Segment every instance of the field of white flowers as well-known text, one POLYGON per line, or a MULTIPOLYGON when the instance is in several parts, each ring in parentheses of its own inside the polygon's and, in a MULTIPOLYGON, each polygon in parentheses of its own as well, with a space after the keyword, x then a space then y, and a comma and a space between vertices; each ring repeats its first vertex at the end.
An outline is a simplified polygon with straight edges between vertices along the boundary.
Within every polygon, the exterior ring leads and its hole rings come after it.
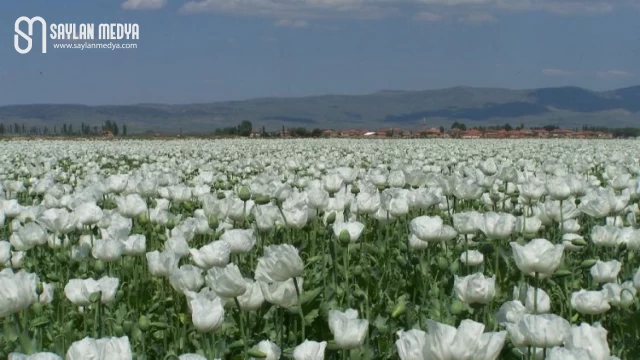
POLYGON ((521 140, 479 141, 435 140, 197 140, 141 141, 0 141, 0 359, 21 360, 233 359, 474 360, 508 359, 599 360, 640 358, 640 270, 640 233, 638 222, 640 191, 640 141, 521 140))

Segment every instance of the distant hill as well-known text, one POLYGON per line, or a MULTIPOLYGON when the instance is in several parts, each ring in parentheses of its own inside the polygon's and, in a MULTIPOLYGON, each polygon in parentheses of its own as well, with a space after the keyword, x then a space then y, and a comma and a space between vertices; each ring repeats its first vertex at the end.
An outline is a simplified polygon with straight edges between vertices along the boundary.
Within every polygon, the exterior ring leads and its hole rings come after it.
POLYGON ((207 133, 218 127, 233 126, 244 120, 250 120, 256 129, 262 126, 272 129, 283 127, 329 128, 340 129, 350 128, 371 129, 392 127, 418 128, 424 126, 450 125, 453 121, 464 122, 472 126, 510 123, 515 126, 554 125, 571 128, 584 125, 617 127, 640 126, 640 86, 598 92, 576 87, 565 87, 518 90, 490 88, 456 87, 436 90, 414 91, 397 91, 387 90, 365 95, 330 95, 289 98, 258 98, 250 100, 178 105, 152 104, 91 106, 70 104, 45 104, 0 106, 0 123, 24 123, 28 126, 60 126, 64 123, 80 126, 83 122, 91 127, 109 120, 127 124, 131 132, 157 131, 164 132, 207 133))

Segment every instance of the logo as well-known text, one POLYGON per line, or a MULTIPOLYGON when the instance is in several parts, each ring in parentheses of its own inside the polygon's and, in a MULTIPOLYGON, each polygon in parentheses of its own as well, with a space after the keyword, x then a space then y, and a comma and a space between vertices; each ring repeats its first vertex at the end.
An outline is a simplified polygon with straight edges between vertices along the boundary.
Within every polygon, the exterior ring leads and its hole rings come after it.
POLYGON ((33 17, 21 16, 16 21, 14 27, 15 32, 14 39, 14 47, 19 54, 26 54, 30 52, 33 46, 34 26, 36 22, 40 23, 42 30, 42 54, 47 53, 47 36, 52 40, 54 49, 77 49, 81 50, 88 49, 133 49, 137 48, 137 44, 133 42, 127 43, 120 42, 126 40, 135 41, 139 40, 140 32, 139 25, 134 23, 105 23, 101 24, 83 23, 54 23, 48 28, 45 20, 39 16, 33 17), (28 45, 24 48, 20 47, 20 38, 24 39, 28 45), (28 26, 26 34, 21 28, 21 23, 27 23, 28 26), (85 40, 79 44, 78 40, 85 40), (104 42, 109 40, 109 44, 104 42))
POLYGON ((15 23, 15 29, 16 35, 14 35, 14 46, 17 52, 21 54, 26 54, 30 52, 32 48, 32 40, 31 36, 33 35, 34 25, 35 22, 39 22, 42 27, 42 53, 46 53, 47 47, 47 40, 46 21, 42 17, 38 16, 31 18, 23 16, 17 19, 15 23), (28 23, 28 35, 23 32, 20 28, 20 24, 24 22, 28 23), (28 44, 26 48, 20 48, 19 41, 19 36, 26 40, 28 44))

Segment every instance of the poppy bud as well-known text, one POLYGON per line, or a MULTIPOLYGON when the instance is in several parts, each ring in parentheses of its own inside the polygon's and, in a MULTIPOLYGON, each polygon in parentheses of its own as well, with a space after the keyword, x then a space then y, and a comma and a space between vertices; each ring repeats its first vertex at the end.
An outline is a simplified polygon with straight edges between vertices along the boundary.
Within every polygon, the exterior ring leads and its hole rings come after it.
POLYGON ((238 193, 238 197, 241 198, 239 199, 245 202, 249 200, 251 197, 251 193, 249 189, 246 186, 242 186, 238 193))
POLYGON ((587 245, 586 241, 582 238, 576 238, 571 240, 571 243, 576 246, 583 246, 587 245))
POLYGON ((257 349, 252 349, 248 351, 248 355, 253 358, 267 358, 267 354, 257 349))
POLYGON ((594 265, 597 261, 596 259, 586 259, 588 260, 584 260, 581 264, 581 267, 586 268, 588 268, 594 265))
POLYGON ((104 271, 104 264, 102 261, 98 260, 96 260, 93 264, 93 268, 96 272, 101 273, 104 271))
POLYGON ((268 196, 264 195, 256 195, 254 199, 255 204, 260 205, 265 205, 269 203, 270 202, 270 198, 268 196))
POLYGON ((327 216, 326 223, 329 225, 333 224, 336 220, 336 214, 334 211, 327 216))
POLYGON ((225 195, 223 192, 218 192, 217 195, 217 199, 222 200, 223 198, 224 200, 226 196, 225 195))
POLYGON ((405 301, 400 301, 394 308, 391 315, 392 318, 396 318, 403 314, 406 310, 406 305, 405 301))
POLYGON ((214 230, 218 228, 219 225, 217 217, 216 217, 212 215, 212 216, 209 217, 208 222, 209 228, 214 230))

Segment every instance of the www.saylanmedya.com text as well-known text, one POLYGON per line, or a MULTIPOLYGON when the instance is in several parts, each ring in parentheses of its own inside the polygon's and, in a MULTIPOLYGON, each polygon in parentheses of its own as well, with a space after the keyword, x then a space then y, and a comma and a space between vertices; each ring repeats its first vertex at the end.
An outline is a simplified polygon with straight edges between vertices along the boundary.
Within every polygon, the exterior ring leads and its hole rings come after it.
POLYGON ((84 42, 82 43, 57 43, 53 44, 54 49, 74 49, 78 50, 93 49, 105 49, 109 50, 132 49, 137 49, 139 44, 133 43, 129 43, 123 44, 110 42, 108 43, 96 43, 84 42))

